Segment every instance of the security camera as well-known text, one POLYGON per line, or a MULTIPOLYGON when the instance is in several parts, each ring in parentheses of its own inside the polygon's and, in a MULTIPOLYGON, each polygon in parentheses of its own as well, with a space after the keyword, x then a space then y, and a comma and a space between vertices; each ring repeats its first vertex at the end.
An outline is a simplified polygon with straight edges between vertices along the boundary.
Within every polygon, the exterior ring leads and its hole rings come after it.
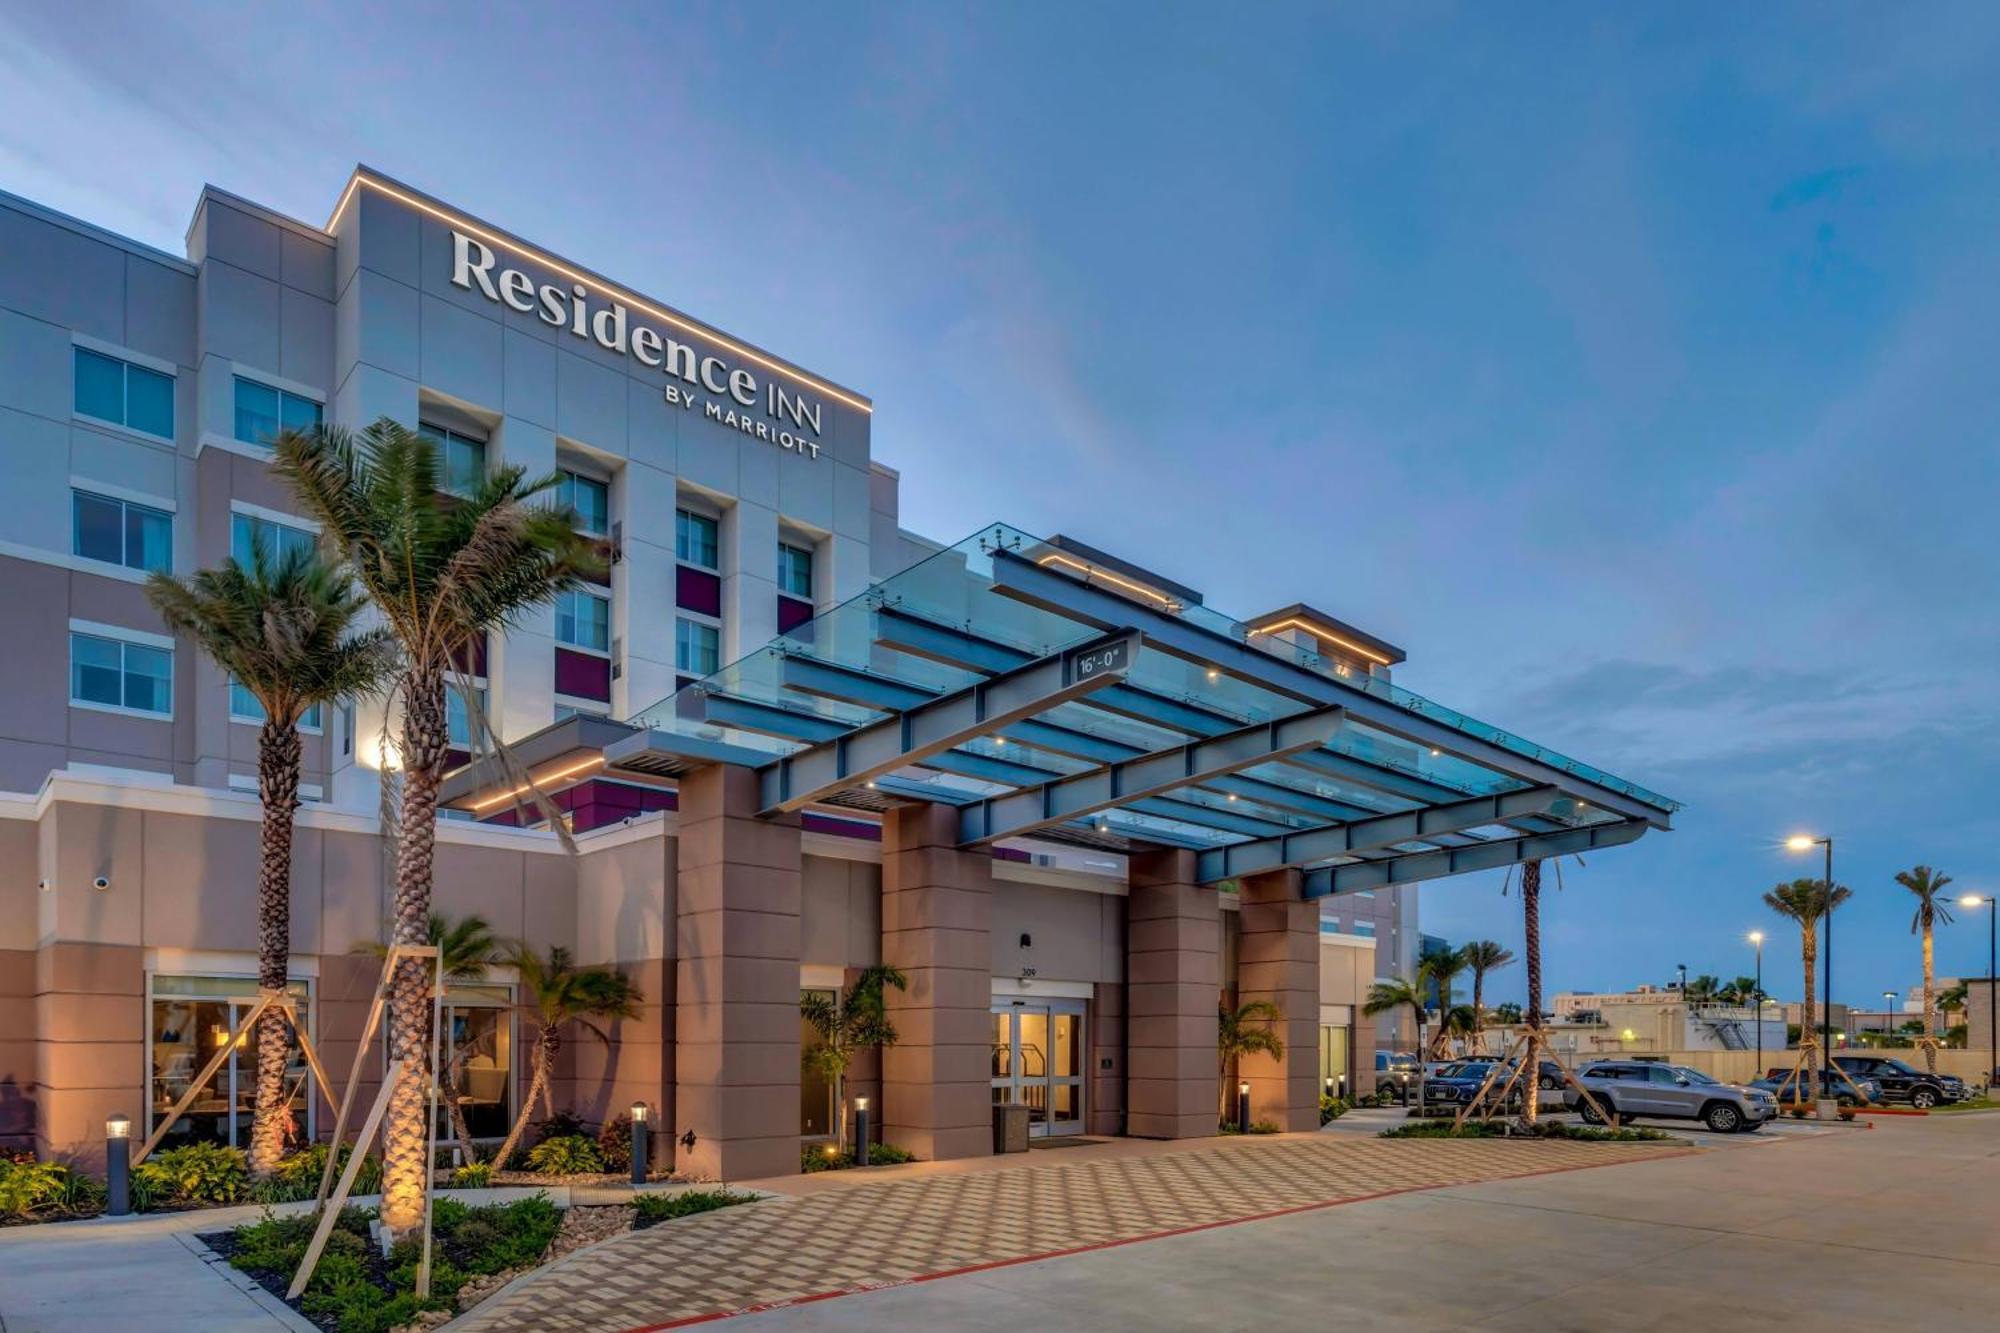
POLYGON ((108 877, 100 875, 94 878, 92 882, 93 888, 99 891, 105 891, 111 886, 108 877))

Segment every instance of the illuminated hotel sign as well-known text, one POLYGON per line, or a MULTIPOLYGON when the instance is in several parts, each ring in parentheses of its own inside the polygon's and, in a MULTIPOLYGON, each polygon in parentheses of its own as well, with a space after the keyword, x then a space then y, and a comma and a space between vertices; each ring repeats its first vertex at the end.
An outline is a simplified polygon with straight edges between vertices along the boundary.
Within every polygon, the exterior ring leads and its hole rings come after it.
POLYGON ((454 228, 452 284, 523 313, 660 371, 669 379, 663 392, 668 404, 690 411, 698 409, 709 419, 810 459, 819 457, 823 405, 771 381, 761 382, 752 371, 665 335, 651 325, 634 321, 626 306, 615 300, 595 304, 584 284, 539 283, 520 269, 499 268, 495 250, 454 228))

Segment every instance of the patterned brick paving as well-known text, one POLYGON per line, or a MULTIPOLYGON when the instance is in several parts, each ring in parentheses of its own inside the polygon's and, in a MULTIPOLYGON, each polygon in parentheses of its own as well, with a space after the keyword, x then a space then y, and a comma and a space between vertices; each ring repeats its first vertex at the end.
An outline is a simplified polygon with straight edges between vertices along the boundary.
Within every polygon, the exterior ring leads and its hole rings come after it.
POLYGON ((1166 1153, 913 1178, 746 1205, 678 1221, 587 1249, 452 1326, 482 1333, 553 1330, 615 1331, 664 1325, 845 1292, 1372 1195, 1660 1157, 1659 1145, 1299 1138, 1166 1153))

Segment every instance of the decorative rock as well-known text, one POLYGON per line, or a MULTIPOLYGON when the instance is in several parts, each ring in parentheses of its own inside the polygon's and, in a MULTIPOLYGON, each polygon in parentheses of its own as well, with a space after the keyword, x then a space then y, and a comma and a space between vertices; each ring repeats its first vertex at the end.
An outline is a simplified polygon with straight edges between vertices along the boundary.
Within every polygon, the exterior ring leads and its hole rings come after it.
POLYGON ((511 1269, 488 1275, 476 1275, 467 1280, 460 1288, 457 1297, 457 1307, 460 1312, 465 1312, 498 1290, 525 1270, 511 1269))
POLYGON ((543 1265, 552 1263, 579 1249, 630 1230, 636 1215, 635 1207, 627 1205, 572 1207, 566 1211, 558 1231, 543 1259, 543 1265))
POLYGON ((447 1323, 454 1317, 451 1311, 433 1310, 419 1313, 414 1319, 397 1327, 392 1333, 426 1333, 447 1323))

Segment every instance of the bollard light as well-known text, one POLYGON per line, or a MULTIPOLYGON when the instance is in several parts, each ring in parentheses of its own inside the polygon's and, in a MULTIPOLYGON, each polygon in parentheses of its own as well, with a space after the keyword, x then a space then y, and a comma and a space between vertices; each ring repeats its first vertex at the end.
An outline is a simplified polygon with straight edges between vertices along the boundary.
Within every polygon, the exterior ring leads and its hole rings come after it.
POLYGON ((124 1114, 114 1114, 106 1120, 107 1152, 107 1215, 122 1216, 130 1213, 129 1173, 130 1167, 130 1141, 131 1119, 124 1114))
POLYGON ((856 1165, 862 1167, 869 1165, 870 1141, 868 1118, 868 1109, 869 1097, 858 1095, 855 1099, 855 1117, 854 1150, 856 1165))
POLYGON ((1248 1134, 1250 1130, 1250 1083, 1246 1080, 1239 1082, 1238 1131, 1242 1134, 1248 1134))
POLYGON ((635 1102, 630 1108, 631 1130, 631 1148, 630 1179, 633 1186, 644 1184, 648 1178, 649 1158, 648 1126, 649 1108, 644 1102, 635 1102))

